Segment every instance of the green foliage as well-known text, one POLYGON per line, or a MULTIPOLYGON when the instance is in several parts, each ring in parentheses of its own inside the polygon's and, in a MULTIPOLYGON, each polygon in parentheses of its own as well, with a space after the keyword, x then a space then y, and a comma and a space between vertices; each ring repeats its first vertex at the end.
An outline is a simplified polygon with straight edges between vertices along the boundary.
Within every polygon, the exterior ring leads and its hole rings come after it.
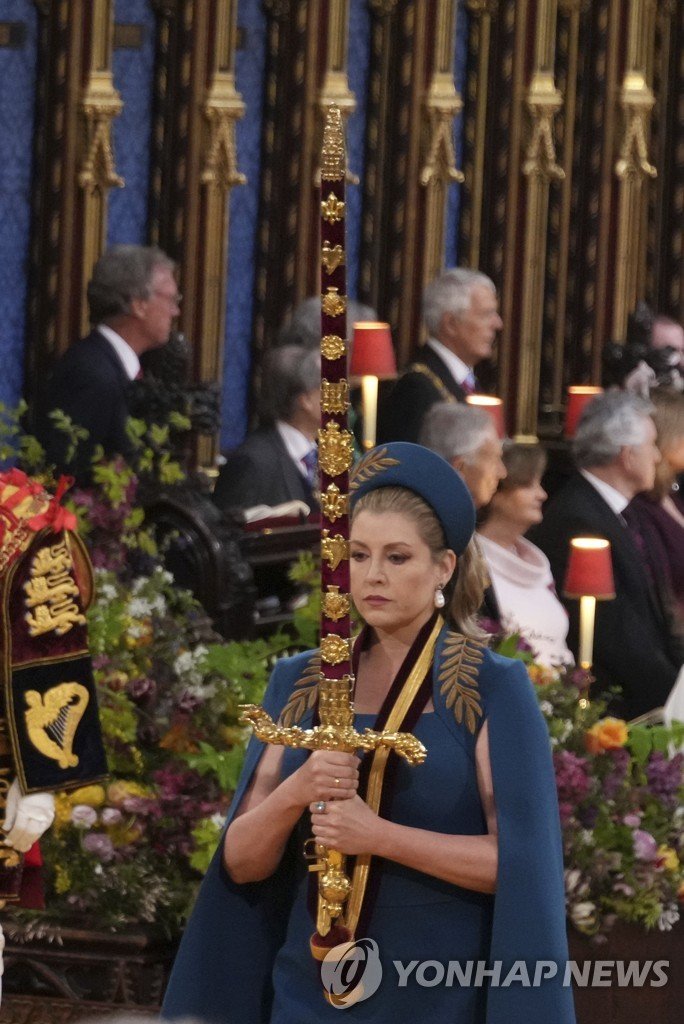
POLYGON ((215 778, 223 792, 232 792, 236 787, 242 765, 244 753, 241 743, 226 749, 218 750, 207 742, 199 741, 199 753, 184 754, 184 759, 190 767, 197 771, 203 776, 212 774, 215 778))
POLYGON ((190 858, 190 864, 198 873, 205 874, 210 864, 216 849, 222 830, 222 824, 214 818, 206 818, 199 822, 192 831, 192 836, 195 845, 194 850, 190 858))

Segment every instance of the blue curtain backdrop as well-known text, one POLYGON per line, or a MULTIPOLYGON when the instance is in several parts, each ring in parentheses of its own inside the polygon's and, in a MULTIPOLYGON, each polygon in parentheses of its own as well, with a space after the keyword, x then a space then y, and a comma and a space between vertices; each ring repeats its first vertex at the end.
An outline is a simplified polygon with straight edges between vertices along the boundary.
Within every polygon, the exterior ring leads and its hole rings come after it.
MULTIPOLYGON (((461 186, 454 182, 449 189, 445 244, 445 267, 456 266, 458 261, 458 227, 460 214, 461 186)), ((469 15, 463 4, 459 3, 457 7, 457 19, 455 41, 455 86, 460 95, 464 97, 468 39, 469 15)), ((464 119, 461 114, 455 121, 454 134, 457 167, 462 168, 464 119)))
POLYGON ((113 121, 113 143, 117 172, 125 179, 125 188, 110 190, 107 244, 146 244, 150 161, 150 142, 152 123, 152 90, 154 66, 155 18, 149 0, 115 0, 115 22, 121 24, 134 24, 142 26, 142 45, 140 49, 123 47, 115 49, 113 59, 114 84, 124 103, 122 113, 113 121))
POLYGON ((13 408, 21 397, 23 381, 28 265, 31 216, 32 143, 35 101, 37 10, 32 0, 2 0, 2 17, 4 21, 23 22, 27 35, 21 48, 0 48, 0 401, 13 408))
POLYGON ((224 451, 236 447, 243 439, 247 428, 255 269, 255 256, 261 161, 261 133, 266 42, 266 18, 260 0, 240 0, 238 7, 238 25, 242 31, 242 45, 236 54, 236 87, 246 105, 244 117, 237 122, 236 141, 239 170, 247 176, 247 184, 233 187, 230 199, 230 248, 227 272, 227 305, 222 402, 221 446, 224 451))

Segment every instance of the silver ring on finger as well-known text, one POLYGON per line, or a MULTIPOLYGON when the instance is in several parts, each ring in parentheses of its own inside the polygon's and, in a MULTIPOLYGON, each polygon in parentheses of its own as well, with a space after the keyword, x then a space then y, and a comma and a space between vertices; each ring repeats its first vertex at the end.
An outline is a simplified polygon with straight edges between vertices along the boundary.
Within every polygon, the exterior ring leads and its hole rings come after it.
POLYGON ((325 813, 326 809, 326 801, 319 801, 314 803, 314 811, 318 813, 325 813))

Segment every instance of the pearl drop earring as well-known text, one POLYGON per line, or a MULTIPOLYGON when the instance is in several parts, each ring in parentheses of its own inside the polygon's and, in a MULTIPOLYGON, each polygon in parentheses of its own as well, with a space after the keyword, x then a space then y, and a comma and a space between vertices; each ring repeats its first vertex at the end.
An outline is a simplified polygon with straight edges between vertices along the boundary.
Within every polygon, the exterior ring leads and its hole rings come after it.
POLYGON ((438 585, 435 591, 434 598, 434 604, 435 608, 440 609, 445 606, 445 598, 442 587, 441 585, 438 585))

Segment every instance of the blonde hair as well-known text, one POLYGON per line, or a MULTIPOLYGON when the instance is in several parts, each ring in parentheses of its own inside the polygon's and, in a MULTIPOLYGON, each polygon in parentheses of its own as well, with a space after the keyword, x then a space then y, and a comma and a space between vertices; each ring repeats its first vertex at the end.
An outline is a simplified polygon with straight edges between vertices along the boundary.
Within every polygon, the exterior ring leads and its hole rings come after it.
MULTIPOLYGON (((484 559, 473 535, 457 561, 456 569, 451 579, 444 589, 446 601, 445 612, 447 618, 466 638, 484 640, 487 635, 478 625, 477 617, 483 602, 485 589, 489 581, 484 559)), ((403 515, 414 523, 421 538, 428 547, 435 562, 448 550, 443 527, 431 506, 415 493, 406 488, 387 486, 370 491, 357 501, 352 511, 352 523, 362 510, 373 514, 394 513, 403 515)))
POLYGON ((684 395, 672 389, 661 388, 651 392, 650 399, 654 407, 652 416, 657 432, 657 444, 663 457, 657 466, 654 486, 649 496, 655 500, 660 500, 668 494, 675 479, 675 473, 664 456, 664 452, 678 442, 684 437, 684 395))

